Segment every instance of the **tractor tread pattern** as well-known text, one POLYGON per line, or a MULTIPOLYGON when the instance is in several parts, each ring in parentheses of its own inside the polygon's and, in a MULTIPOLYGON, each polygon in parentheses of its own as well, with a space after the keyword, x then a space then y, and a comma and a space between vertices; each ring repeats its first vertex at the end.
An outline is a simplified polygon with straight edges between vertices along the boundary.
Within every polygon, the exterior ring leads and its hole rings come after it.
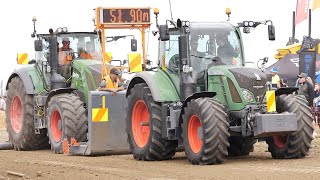
POLYGON ((7 103, 6 113, 7 131, 8 129, 9 137, 15 150, 22 150, 26 151, 31 150, 48 149, 49 147, 48 139, 46 135, 47 133, 46 129, 41 129, 39 134, 35 134, 34 121, 34 106, 33 95, 26 94, 25 86, 19 77, 13 77, 8 86, 6 105, 7 103), (11 101, 14 96, 19 96, 22 104, 23 112, 24 110, 23 117, 23 121, 22 128, 18 134, 15 133, 11 127, 10 114, 11 101))
MULTIPOLYGON (((127 127, 131 125, 131 118, 130 120, 131 115, 127 114, 127 125, 126 129, 128 136, 128 141, 130 149, 133 154, 134 159, 139 160, 148 161, 163 160, 172 158, 175 154, 177 145, 177 142, 173 141, 169 141, 162 138, 161 131, 162 127, 161 116, 161 107, 160 103, 154 101, 149 88, 146 83, 136 84, 131 90, 128 98, 128 102, 131 102, 135 95, 139 94, 143 94, 143 98, 146 104, 150 106, 149 112, 150 116, 149 120, 151 120, 150 125, 153 127, 150 127, 150 132, 151 140, 150 137, 146 146, 143 150, 135 145, 134 139, 132 136, 131 127, 127 127)), ((127 112, 130 113, 132 112, 127 112)))
POLYGON ((182 127, 184 127, 182 132, 183 136, 185 149, 185 153, 191 163, 195 165, 202 165, 219 164, 225 161, 226 157, 228 154, 227 150, 230 145, 228 141, 230 135, 228 131, 229 127, 229 124, 227 120, 227 114, 225 113, 223 105, 211 98, 198 98, 189 102, 185 108, 183 116, 183 122, 182 127), (188 136, 187 132, 185 132, 186 127, 189 125, 184 123, 188 122, 188 119, 193 114, 197 114, 201 122, 204 134, 203 133, 202 148, 196 156, 194 153, 186 143, 189 143, 185 140, 189 137, 188 136))
POLYGON ((282 95, 277 98, 277 112, 283 112, 287 111, 289 112, 296 113, 298 122, 297 121, 298 127, 298 131, 293 133, 289 135, 288 140, 284 148, 280 149, 275 146, 274 142, 272 137, 268 138, 266 142, 269 146, 268 149, 271 153, 273 158, 278 159, 285 159, 300 158, 305 157, 308 153, 311 146, 313 129, 312 121, 313 121, 311 110, 306 99, 302 96, 289 94, 290 95, 282 95))
MULTIPOLYGON (((67 93, 63 93, 65 94, 60 94, 55 96, 51 98, 48 104, 48 107, 55 101, 59 102, 62 106, 61 105, 62 108, 61 117, 64 117, 65 126, 64 133, 64 139, 66 139, 70 144, 70 138, 74 138, 79 142, 83 142, 87 141, 87 134, 88 130, 87 119, 86 111, 83 105, 85 105, 83 103, 77 95, 72 93, 71 94, 67 93)), ((56 153, 63 153, 62 145, 62 141, 58 146, 54 146, 52 142, 51 145, 51 149, 56 153)), ((49 114, 49 112, 46 113, 49 114)))

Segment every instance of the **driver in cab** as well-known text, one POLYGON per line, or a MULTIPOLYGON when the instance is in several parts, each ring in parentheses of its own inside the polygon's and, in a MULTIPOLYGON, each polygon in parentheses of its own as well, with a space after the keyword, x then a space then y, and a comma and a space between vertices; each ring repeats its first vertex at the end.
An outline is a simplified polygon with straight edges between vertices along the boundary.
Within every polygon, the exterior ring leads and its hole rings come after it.
POLYGON ((68 37, 63 37, 62 42, 62 47, 59 48, 58 60, 59 68, 58 70, 60 74, 64 77, 69 77, 70 73, 69 66, 71 62, 74 57, 74 52, 72 48, 70 48, 70 41, 68 37))
POLYGON ((114 68, 113 67, 110 71, 109 75, 108 75, 104 78, 100 84, 100 87, 97 89, 100 91, 109 91, 112 95, 116 95, 117 92, 126 89, 122 86, 119 86, 119 83, 123 81, 123 79, 119 77, 119 73, 118 69, 114 68))
POLYGON ((228 40, 228 36, 226 35, 221 34, 217 34, 216 37, 216 42, 218 46, 217 50, 217 54, 219 58, 223 61, 224 64, 231 65, 236 65, 237 63, 236 59, 239 55, 239 54, 238 50, 233 47, 228 40))

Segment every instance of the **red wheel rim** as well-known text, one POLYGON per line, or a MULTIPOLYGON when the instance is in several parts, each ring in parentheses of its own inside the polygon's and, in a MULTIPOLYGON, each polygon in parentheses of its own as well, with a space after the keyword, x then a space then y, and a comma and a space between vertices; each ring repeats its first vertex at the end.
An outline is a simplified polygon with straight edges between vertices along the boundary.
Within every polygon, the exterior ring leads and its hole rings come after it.
POLYGON ((288 137, 287 135, 283 136, 273 136, 273 139, 275 144, 278 148, 282 148, 286 145, 288 137))
POLYGON ((20 98, 21 97, 16 96, 12 99, 10 109, 10 119, 12 128, 15 133, 19 133, 22 127, 23 119, 23 111, 22 104, 20 98))
POLYGON ((134 139, 137 145, 141 148, 145 147, 148 141, 150 133, 150 129, 149 126, 142 126, 143 122, 145 124, 149 122, 149 114, 148 109, 144 101, 142 100, 138 100, 134 106, 132 116, 132 130, 134 139))
POLYGON ((194 153, 199 153, 202 147, 202 141, 199 137, 198 134, 198 130, 201 126, 201 123, 199 117, 196 115, 192 115, 189 120, 188 127, 188 139, 191 149, 194 153))
POLYGON ((50 126, 53 138, 55 142, 59 142, 61 140, 62 136, 62 130, 60 130, 59 125, 59 121, 61 121, 61 116, 58 110, 56 108, 51 115, 50 121, 51 125, 52 126, 50 126))

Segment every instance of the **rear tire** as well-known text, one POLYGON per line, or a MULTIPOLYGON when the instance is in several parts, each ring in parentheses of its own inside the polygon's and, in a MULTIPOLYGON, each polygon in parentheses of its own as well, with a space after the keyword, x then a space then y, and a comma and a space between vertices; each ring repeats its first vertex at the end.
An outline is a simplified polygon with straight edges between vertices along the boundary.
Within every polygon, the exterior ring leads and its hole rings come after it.
POLYGON ((228 156, 230 157, 241 156, 245 156, 250 154, 250 152, 253 152, 254 148, 254 144, 255 144, 257 140, 252 138, 245 138, 237 136, 233 136, 229 138, 230 147, 228 149, 228 156))
POLYGON ((310 108, 308 105, 308 103, 304 97, 288 94, 290 95, 282 95, 279 97, 277 97, 277 110, 279 113, 284 112, 289 112, 296 113, 298 121, 297 123, 298 127, 298 131, 288 135, 284 136, 275 136, 267 138, 266 142, 269 146, 268 149, 271 153, 272 157, 276 159, 283 159, 300 158, 306 156, 311 146, 312 139, 313 127, 312 123, 313 119, 310 108))
POLYGON ((211 98, 198 98, 189 102, 184 110, 182 130, 183 137, 185 150, 186 155, 188 159, 192 164, 201 165, 218 164, 223 162, 228 154, 228 150, 229 144, 228 140, 230 135, 228 131, 229 129, 229 124, 227 120, 227 116, 222 105, 211 98), (198 136, 202 136, 202 138, 198 136))
POLYGON ((131 151, 133 155, 134 159, 139 160, 149 161, 156 160, 163 160, 172 158, 175 154, 175 150, 177 146, 177 141, 170 141, 163 139, 161 133, 162 129, 161 114, 161 105, 153 100, 150 89, 145 82, 141 84, 137 84, 131 89, 130 94, 128 98, 128 109, 126 119, 126 130, 128 137, 128 141, 131 151), (145 126, 140 125, 145 123, 145 126))
POLYGON ((39 134, 35 134, 34 121, 34 106, 33 95, 26 94, 26 90, 23 83, 19 77, 13 77, 11 81, 8 86, 6 104, 6 114, 7 130, 11 141, 15 150, 34 150, 50 148, 49 147, 46 129, 41 129, 39 134))
POLYGON ((65 139, 70 143, 70 139, 73 138, 79 142, 83 142, 87 141, 87 133, 88 129, 86 111, 80 98, 74 94, 60 94, 52 97, 48 103, 47 114, 48 130, 48 134, 52 150, 56 153, 63 153, 63 149, 62 146, 65 139))

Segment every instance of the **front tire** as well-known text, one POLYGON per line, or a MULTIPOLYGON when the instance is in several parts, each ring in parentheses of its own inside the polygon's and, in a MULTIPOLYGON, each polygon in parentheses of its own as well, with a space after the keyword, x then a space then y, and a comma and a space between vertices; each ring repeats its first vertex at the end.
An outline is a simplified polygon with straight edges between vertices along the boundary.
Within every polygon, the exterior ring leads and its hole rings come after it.
POLYGON ((162 160, 169 159, 174 156, 177 145, 177 141, 169 141, 162 138, 161 133, 162 128, 161 115, 161 108, 160 103, 155 102, 152 97, 151 92, 149 88, 146 83, 136 84, 131 90, 128 99, 128 109, 126 119, 126 129, 128 137, 128 141, 131 151, 135 160, 162 160))
POLYGON ((52 150, 56 153, 63 153, 63 149, 62 146, 65 139, 70 143, 70 139, 73 138, 79 142, 85 142, 87 139, 87 129, 88 131, 86 111, 80 98, 74 94, 60 94, 52 97, 48 103, 47 114, 48 130, 48 134, 52 150))
POLYGON ((189 102, 184 110, 182 130, 185 150, 186 155, 188 159, 192 164, 201 165, 218 164, 223 162, 228 154, 228 150, 229 144, 228 140, 230 135, 228 131, 229 127, 229 124, 227 120, 227 115, 224 111, 224 107, 219 103, 211 98, 198 98, 189 102))
POLYGON ((311 146, 312 137, 313 129, 312 123, 313 119, 310 108, 306 99, 300 96, 290 94, 288 95, 282 95, 279 97, 277 97, 277 112, 281 113, 282 112, 289 112, 297 114, 297 119, 298 131, 284 136, 275 136, 267 138, 266 142, 269 146, 268 149, 271 153, 272 157, 276 159, 283 159, 300 158, 306 156, 311 146))
POLYGON ((35 134, 34 121, 34 106, 33 95, 26 94, 26 89, 23 83, 19 77, 14 77, 9 84, 8 87, 6 103, 7 108, 6 109, 6 114, 7 130, 11 141, 15 150, 32 150, 45 149, 49 147, 47 135, 47 131, 44 129, 40 129, 40 134, 35 134))

